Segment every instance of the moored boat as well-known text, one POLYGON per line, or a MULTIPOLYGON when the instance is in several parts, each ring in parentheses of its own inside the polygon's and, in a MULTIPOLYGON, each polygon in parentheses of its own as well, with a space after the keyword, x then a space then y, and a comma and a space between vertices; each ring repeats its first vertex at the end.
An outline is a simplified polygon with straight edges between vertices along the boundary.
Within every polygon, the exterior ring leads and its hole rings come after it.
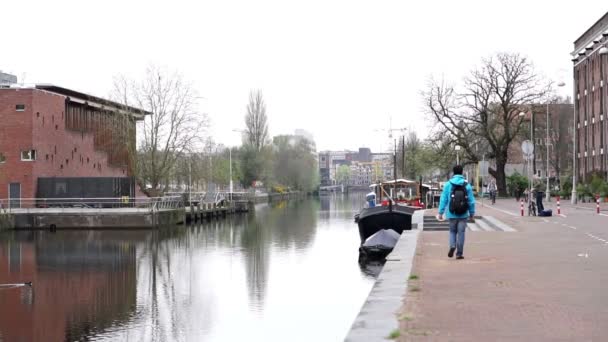
POLYGON ((360 256, 360 260, 380 260, 385 258, 393 249, 399 239, 400 235, 392 229, 381 229, 367 239, 359 248, 360 256))
POLYGON ((355 221, 358 225, 359 229, 359 233, 362 245, 370 237, 382 229, 391 229, 400 234, 405 230, 410 230, 412 227, 412 216, 415 211, 422 208, 418 194, 419 187, 416 182, 399 179, 393 181, 370 185, 375 191, 367 195, 367 201, 365 207, 361 209, 360 213, 355 216, 355 221), (381 198, 379 205, 376 205, 376 198, 381 198))

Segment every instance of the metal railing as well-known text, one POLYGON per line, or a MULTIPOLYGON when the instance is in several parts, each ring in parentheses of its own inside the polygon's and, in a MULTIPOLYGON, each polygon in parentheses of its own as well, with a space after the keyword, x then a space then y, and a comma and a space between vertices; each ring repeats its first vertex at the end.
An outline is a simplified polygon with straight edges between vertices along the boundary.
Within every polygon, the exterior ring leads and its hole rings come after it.
POLYGON ((0 212, 9 213, 26 213, 47 211, 51 210, 62 212, 78 212, 102 210, 121 210, 146 211, 153 212, 166 209, 176 209, 184 207, 184 203, 182 198, 178 196, 166 196, 162 197, 130 197, 108 198, 20 198, 0 199, 0 212))

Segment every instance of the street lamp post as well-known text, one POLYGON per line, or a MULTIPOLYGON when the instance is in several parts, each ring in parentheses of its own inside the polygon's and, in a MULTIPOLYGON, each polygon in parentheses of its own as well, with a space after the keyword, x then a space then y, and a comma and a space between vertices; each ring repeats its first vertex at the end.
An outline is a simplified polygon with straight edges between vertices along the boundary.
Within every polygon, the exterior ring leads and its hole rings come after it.
POLYGON ((232 172, 232 168, 231 147, 229 147, 229 178, 230 176, 229 185, 229 191, 230 193, 229 198, 230 202, 232 202, 233 184, 232 172))
POLYGON ((549 170, 549 101, 547 101, 546 110, 546 126, 545 131, 546 139, 545 143, 546 153, 546 199, 548 203, 550 199, 550 191, 549 170))
POLYGON ((457 153, 457 165, 460 165, 459 160, 459 152, 461 148, 461 146, 457 145, 456 144, 455 149, 457 153))
MULTIPOLYGON (((529 178, 528 185, 529 185, 528 194, 528 200, 531 201, 532 199, 532 192, 533 182, 532 180, 533 176, 532 167, 534 159, 535 153, 534 155, 535 148, 534 150, 533 135, 533 120, 532 120, 534 112, 535 111, 531 110, 530 129, 530 136, 529 147, 531 144, 531 147, 524 148, 522 145, 522 149, 526 158, 528 166, 527 165, 529 178), (526 151, 527 148, 530 151, 526 151)), ((519 115, 522 119, 525 117, 526 113, 520 111, 519 115)), ((525 146, 526 145, 526 141, 524 141, 525 146)))

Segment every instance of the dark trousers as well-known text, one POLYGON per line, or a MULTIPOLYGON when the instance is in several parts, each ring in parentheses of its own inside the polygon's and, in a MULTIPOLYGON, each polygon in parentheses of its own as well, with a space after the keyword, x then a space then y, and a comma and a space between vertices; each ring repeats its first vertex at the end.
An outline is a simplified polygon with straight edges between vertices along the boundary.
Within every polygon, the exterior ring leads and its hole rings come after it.
POLYGON ((542 192, 538 192, 536 195, 536 199, 537 211, 538 212, 544 211, 544 207, 542 202, 543 198, 543 194, 542 192))

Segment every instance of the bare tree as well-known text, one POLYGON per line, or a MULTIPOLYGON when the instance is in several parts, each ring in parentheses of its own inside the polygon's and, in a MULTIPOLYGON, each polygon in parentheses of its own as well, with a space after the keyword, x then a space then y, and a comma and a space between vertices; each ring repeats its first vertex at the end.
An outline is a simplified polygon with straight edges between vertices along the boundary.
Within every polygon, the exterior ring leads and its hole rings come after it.
POLYGON ((140 135, 137 157, 137 173, 139 181, 148 187, 151 195, 156 195, 166 190, 169 183, 169 178, 178 158, 195 150, 201 140, 208 126, 207 116, 197 110, 197 95, 190 84, 178 73, 171 73, 157 67, 149 67, 143 80, 134 82, 121 77, 115 79, 114 89, 115 97, 127 105, 133 105, 153 114, 146 116, 139 129, 140 135))
POLYGON ((436 136, 449 136, 453 144, 461 146, 464 153, 464 163, 475 163, 481 160, 478 146, 488 146, 489 158, 495 159, 496 169, 489 169, 490 174, 495 177, 499 193, 506 194, 505 166, 507 162, 509 146, 518 135, 522 127, 523 117, 519 115, 524 108, 544 97, 549 90, 551 84, 545 84, 536 73, 532 64, 526 58, 514 53, 500 53, 495 56, 482 60, 481 66, 465 78, 462 91, 458 93, 453 86, 431 81, 428 90, 423 94, 427 111, 436 123, 435 132, 436 136))
POLYGON ((249 102, 247 108, 247 112, 245 120, 246 122, 246 129, 245 131, 247 142, 255 148, 258 152, 262 150, 262 148, 268 144, 269 140, 267 117, 266 113, 266 109, 261 90, 251 91, 249 95, 249 102))

